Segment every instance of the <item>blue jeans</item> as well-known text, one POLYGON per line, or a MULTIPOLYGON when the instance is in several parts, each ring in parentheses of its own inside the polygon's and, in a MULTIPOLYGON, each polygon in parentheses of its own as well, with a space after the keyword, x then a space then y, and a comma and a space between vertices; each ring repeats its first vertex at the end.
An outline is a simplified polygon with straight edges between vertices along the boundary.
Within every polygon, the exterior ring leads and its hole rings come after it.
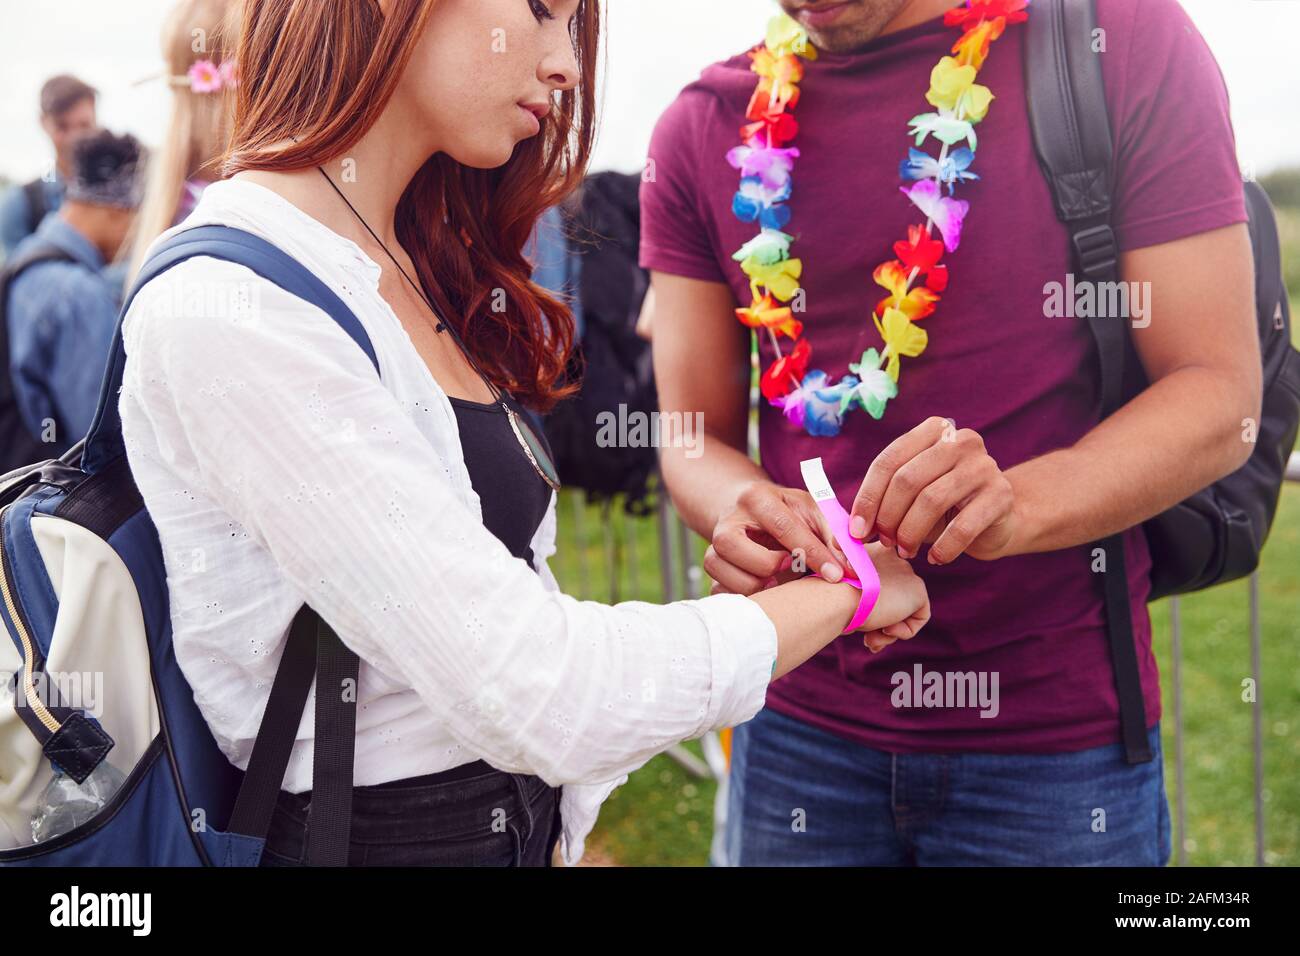
POLYGON ((734 731, 725 840, 727 862, 732 865, 883 866, 1034 865, 1163 866, 1169 861, 1171 841, 1158 726, 1149 731, 1154 760, 1129 766, 1119 744, 1076 752, 1044 755, 959 754, 955 755, 893 754, 870 749, 768 709, 734 731))

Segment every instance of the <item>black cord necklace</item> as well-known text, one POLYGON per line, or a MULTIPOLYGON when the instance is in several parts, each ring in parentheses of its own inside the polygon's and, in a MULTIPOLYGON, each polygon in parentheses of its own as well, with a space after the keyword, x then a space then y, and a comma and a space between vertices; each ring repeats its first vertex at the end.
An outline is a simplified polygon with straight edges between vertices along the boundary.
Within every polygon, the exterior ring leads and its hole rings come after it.
POLYGON ((498 388, 482 371, 453 328, 443 320, 424 290, 418 285, 321 166, 317 166, 318 171, 365 229, 390 259, 401 274, 425 303, 437 321, 435 332, 450 331, 453 339, 471 367, 493 394, 493 399, 504 411, 518 442, 535 470, 554 491, 560 490, 559 476, 532 430, 516 413, 504 399, 504 391, 498 388))
MULTIPOLYGON (((396 258, 369 225, 321 166, 317 166, 318 170, 337 195, 345 203, 356 218, 390 259, 401 274, 426 304, 437 321, 436 332, 442 333, 450 327, 443 321, 423 290, 404 269, 396 258)), ((463 350, 463 346, 457 338, 457 343, 463 350)))

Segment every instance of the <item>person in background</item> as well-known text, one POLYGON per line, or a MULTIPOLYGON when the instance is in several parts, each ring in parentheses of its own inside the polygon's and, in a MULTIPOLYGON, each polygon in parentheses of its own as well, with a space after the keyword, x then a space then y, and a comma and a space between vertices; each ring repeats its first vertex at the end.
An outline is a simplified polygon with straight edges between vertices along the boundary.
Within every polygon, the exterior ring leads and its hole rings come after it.
POLYGON ((22 240, 34 232, 47 214, 58 210, 63 200, 66 179, 70 171, 73 144, 78 137, 96 128, 96 89, 71 75, 59 75, 50 79, 43 85, 40 95, 40 123, 55 148, 55 162, 52 176, 43 176, 22 185, 12 187, 0 201, 0 245, 6 258, 22 240))
POLYGON ((88 431, 97 406, 105 361, 113 338, 120 304, 117 285, 104 274, 105 266, 120 252, 128 234, 141 199, 142 147, 133 136, 100 131, 79 139, 74 146, 65 199, 58 213, 45 219, 34 234, 19 244, 0 277, 0 305, 9 346, 7 373, 12 384, 12 400, 28 433, 44 447, 43 457, 59 455, 88 431))
POLYGON ((192 211, 206 186, 218 177, 214 164, 224 151, 229 133, 229 93, 236 81, 233 60, 223 60, 217 40, 230 7, 228 0, 179 0, 165 20, 161 35, 161 47, 173 96, 172 111, 163 143, 151 158, 145 196, 134 235, 130 257, 129 274, 134 277, 142 263, 145 250, 162 232, 181 221, 192 211))

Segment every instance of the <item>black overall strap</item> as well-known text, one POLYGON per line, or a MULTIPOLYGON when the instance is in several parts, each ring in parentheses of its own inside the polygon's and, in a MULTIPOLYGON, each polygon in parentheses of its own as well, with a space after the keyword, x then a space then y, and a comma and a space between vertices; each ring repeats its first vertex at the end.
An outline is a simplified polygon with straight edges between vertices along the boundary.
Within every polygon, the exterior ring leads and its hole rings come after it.
MULTIPOLYGON (((1113 148, 1099 54, 1092 47, 1097 24, 1094 0, 1036 0, 1027 25, 1025 68, 1029 118, 1038 159, 1053 193, 1057 216, 1069 230, 1075 267, 1088 282, 1119 281, 1119 248, 1111 225, 1113 185, 1113 148)), ((1122 736, 1128 763, 1137 764, 1154 759, 1148 740, 1145 706, 1136 652, 1122 533, 1096 543, 1104 552, 1104 594, 1108 636, 1118 696, 1122 736)), ((1095 316, 1089 323, 1097 344, 1101 374, 1102 418, 1110 415, 1122 405, 1125 353, 1128 345, 1123 316, 1095 316)))

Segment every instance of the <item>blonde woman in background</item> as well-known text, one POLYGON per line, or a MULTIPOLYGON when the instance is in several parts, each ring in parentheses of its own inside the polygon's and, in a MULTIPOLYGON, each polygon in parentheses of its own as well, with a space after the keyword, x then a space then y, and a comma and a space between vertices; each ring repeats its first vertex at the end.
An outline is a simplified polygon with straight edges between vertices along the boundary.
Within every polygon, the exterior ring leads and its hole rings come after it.
POLYGON ((136 227, 130 261, 130 277, 134 277, 142 264, 146 248, 163 232, 189 215, 206 186, 218 177, 215 166, 226 147, 229 131, 229 91, 234 85, 234 62, 223 60, 218 39, 231 4, 230 0, 179 0, 168 16, 162 29, 161 46, 173 95, 172 112, 163 144, 151 157, 145 198, 136 227))

